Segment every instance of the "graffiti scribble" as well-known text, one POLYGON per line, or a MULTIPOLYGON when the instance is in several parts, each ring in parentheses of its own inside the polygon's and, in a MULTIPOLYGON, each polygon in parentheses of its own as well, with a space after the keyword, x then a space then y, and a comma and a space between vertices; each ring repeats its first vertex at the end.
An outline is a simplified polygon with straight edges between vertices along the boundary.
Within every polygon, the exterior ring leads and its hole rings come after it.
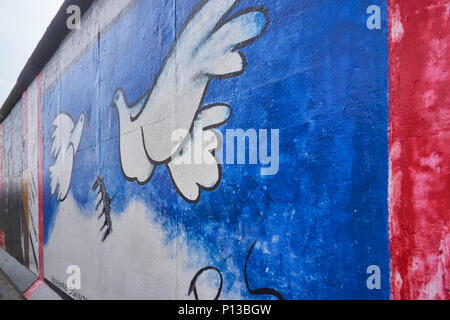
POLYGON ((254 289, 254 290, 250 288, 248 281, 247 270, 248 262, 252 252, 257 242, 257 239, 253 244, 250 250, 249 250, 245 264, 244 271, 245 281, 247 288, 250 293, 251 294, 256 296, 259 295, 270 295, 275 297, 279 299, 280 300, 285 300, 283 296, 280 293, 273 289, 269 288, 254 289))
MULTIPOLYGON (((244 270, 244 274, 246 286, 249 293, 255 296, 266 295, 274 296, 280 300, 285 300, 283 296, 277 291, 273 289, 269 288, 251 289, 248 282, 247 269, 249 259, 258 240, 256 240, 249 251, 246 260, 244 270)), ((217 267, 209 266, 204 268, 197 272, 197 273, 192 280, 189 287, 188 296, 190 296, 193 292, 195 300, 199 300, 198 295, 196 284, 199 277, 205 272, 211 270, 215 271, 219 274, 220 278, 220 286, 217 294, 214 300, 218 300, 221 294, 223 286, 223 277, 221 272, 217 267)))
POLYGON ((216 271, 219 274, 220 278, 220 286, 218 290, 218 292, 214 300, 218 300, 221 294, 223 286, 223 278, 222 274, 218 268, 211 266, 202 269, 195 275, 191 282, 189 287, 188 296, 190 296, 193 292, 195 299, 195 300, 199 300, 198 295, 196 283, 201 274, 202 274, 207 271, 212 270, 216 271))
POLYGON ((113 231, 111 217, 111 204, 115 196, 112 199, 109 195, 106 189, 106 186, 103 177, 98 177, 92 187, 92 192, 95 192, 97 190, 97 201, 96 208, 97 212, 100 212, 98 219, 101 219, 104 215, 105 221, 100 231, 102 231, 106 228, 102 238, 103 243, 106 239, 113 231))

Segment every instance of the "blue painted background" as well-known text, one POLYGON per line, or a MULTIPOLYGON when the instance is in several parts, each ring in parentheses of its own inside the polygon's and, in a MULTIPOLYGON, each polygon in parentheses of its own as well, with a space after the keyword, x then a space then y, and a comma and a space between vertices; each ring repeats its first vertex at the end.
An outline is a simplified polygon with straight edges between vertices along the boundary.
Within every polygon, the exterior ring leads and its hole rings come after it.
MULTIPOLYGON (((145 186, 127 182, 121 171, 118 148, 118 122, 116 110, 109 107, 116 87, 123 87, 129 101, 135 101, 150 87, 175 37, 173 0, 163 1, 142 0, 77 61, 44 96, 43 111, 44 155, 44 239, 47 244, 52 231, 58 204, 50 192, 49 166, 54 162, 50 154, 53 118, 62 111, 71 114, 76 122, 81 112, 87 114, 90 134, 85 133, 75 160, 71 191, 81 208, 93 208, 95 197, 90 188, 95 179, 94 166, 105 177, 110 195, 119 192, 111 210, 119 215, 133 198, 145 201, 158 215, 170 239, 177 236, 177 223, 186 231, 190 245, 204 248, 210 255, 211 263, 224 272, 224 292, 243 281, 243 268, 248 251, 254 241, 259 240, 249 263, 249 280, 252 288, 268 287, 276 289, 287 299, 389 299, 389 266, 387 197, 388 184, 388 64, 386 2, 380 0, 350 1, 243 0, 235 11, 254 5, 266 7, 270 16, 270 24, 261 38, 243 50, 248 60, 248 68, 242 76, 227 80, 213 81, 204 103, 225 102, 233 106, 233 116, 222 129, 280 129, 280 170, 276 176, 260 177, 260 166, 242 165, 224 165, 221 185, 214 192, 203 192, 199 204, 188 204, 178 196, 163 165, 158 168, 152 180, 145 186), (383 30, 367 30, 366 25, 366 8, 373 4, 380 5, 383 15, 383 30), (382 290, 369 291, 366 286, 366 267, 376 264, 382 269, 382 290), (233 274, 226 270, 230 259, 240 270, 241 274, 233 274)), ((177 1, 176 20, 179 29, 197 1, 177 1)), ((246 291, 242 291, 243 297, 254 298, 246 291)))

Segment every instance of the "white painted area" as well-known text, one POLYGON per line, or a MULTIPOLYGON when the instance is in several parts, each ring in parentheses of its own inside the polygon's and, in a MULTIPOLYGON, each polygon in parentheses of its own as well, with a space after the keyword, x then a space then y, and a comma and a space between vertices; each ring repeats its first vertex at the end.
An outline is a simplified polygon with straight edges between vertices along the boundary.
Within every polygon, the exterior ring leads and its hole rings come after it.
MULTIPOLYGON (((184 232, 180 230, 180 235, 173 240, 168 240, 165 229, 156 221, 156 215, 141 202, 132 201, 120 217, 112 216, 114 231, 106 241, 102 244, 100 229, 102 222, 93 217, 84 217, 70 194, 61 204, 57 213, 54 230, 48 244, 45 248, 45 277, 51 281, 53 277, 64 284, 69 275, 65 273, 68 266, 77 264, 81 269, 81 289, 79 293, 90 299, 194 299, 187 295, 190 282, 198 270, 210 264, 202 248, 190 248, 187 243, 184 232)), ((219 286, 219 279, 215 273, 209 273, 209 278, 199 282, 198 291, 201 299, 214 299, 219 286)), ((234 287, 232 293, 220 298, 240 299, 241 287, 234 287)))
POLYGON ((52 138, 52 155, 56 160, 54 164, 49 167, 51 180, 51 192, 53 196, 58 188, 58 192, 57 196, 60 201, 64 200, 68 194, 71 180, 74 158, 78 150, 83 133, 85 118, 84 114, 81 114, 76 125, 73 122, 72 118, 66 114, 62 113, 55 118, 53 124, 55 128, 52 138))
POLYGON ((220 161, 214 155, 222 146, 222 138, 219 132, 213 129, 206 129, 212 125, 216 126, 227 121, 231 115, 231 111, 229 107, 225 105, 217 105, 217 106, 203 110, 198 114, 191 133, 180 151, 178 151, 174 158, 168 165, 169 170, 174 184, 177 189, 184 197, 190 201, 195 201, 199 199, 200 195, 200 186, 211 189, 218 183, 220 178, 219 165, 220 161))
POLYGON ((391 16, 392 22, 391 20, 392 25, 391 30, 391 34, 392 42, 396 43, 401 41, 404 33, 404 30, 403 25, 401 19, 401 15, 400 8, 398 4, 397 4, 393 7, 391 16))

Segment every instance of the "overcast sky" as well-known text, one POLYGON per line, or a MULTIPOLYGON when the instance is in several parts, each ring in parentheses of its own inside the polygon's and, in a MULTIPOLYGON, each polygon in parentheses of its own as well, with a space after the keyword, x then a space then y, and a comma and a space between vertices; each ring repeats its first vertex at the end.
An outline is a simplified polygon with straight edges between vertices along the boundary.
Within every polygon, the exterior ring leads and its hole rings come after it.
POLYGON ((17 79, 25 64, 53 18, 62 4, 64 0, 0 0, 0 108, 15 84, 17 79))

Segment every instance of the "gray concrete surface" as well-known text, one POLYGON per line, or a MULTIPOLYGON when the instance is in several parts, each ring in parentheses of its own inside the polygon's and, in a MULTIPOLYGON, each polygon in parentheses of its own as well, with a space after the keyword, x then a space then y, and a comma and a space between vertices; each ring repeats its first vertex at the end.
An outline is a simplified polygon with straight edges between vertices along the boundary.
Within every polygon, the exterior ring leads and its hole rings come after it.
POLYGON ((23 296, 22 295, 14 286, 11 282, 1 270, 0 271, 0 301, 3 300, 24 300, 23 296))
MULTIPOLYGON (((4 250, 0 249, 0 300, 23 300, 23 294, 38 280, 38 276, 33 273, 9 255, 4 250)), ((38 290, 36 290, 29 300, 59 300, 63 299, 47 285, 44 282, 38 290)))
POLYGON ((23 293, 34 284, 37 279, 38 281, 38 276, 33 273, 4 251, 0 249, 0 270, 5 274, 6 274, 11 281, 16 287, 19 291, 23 293))

